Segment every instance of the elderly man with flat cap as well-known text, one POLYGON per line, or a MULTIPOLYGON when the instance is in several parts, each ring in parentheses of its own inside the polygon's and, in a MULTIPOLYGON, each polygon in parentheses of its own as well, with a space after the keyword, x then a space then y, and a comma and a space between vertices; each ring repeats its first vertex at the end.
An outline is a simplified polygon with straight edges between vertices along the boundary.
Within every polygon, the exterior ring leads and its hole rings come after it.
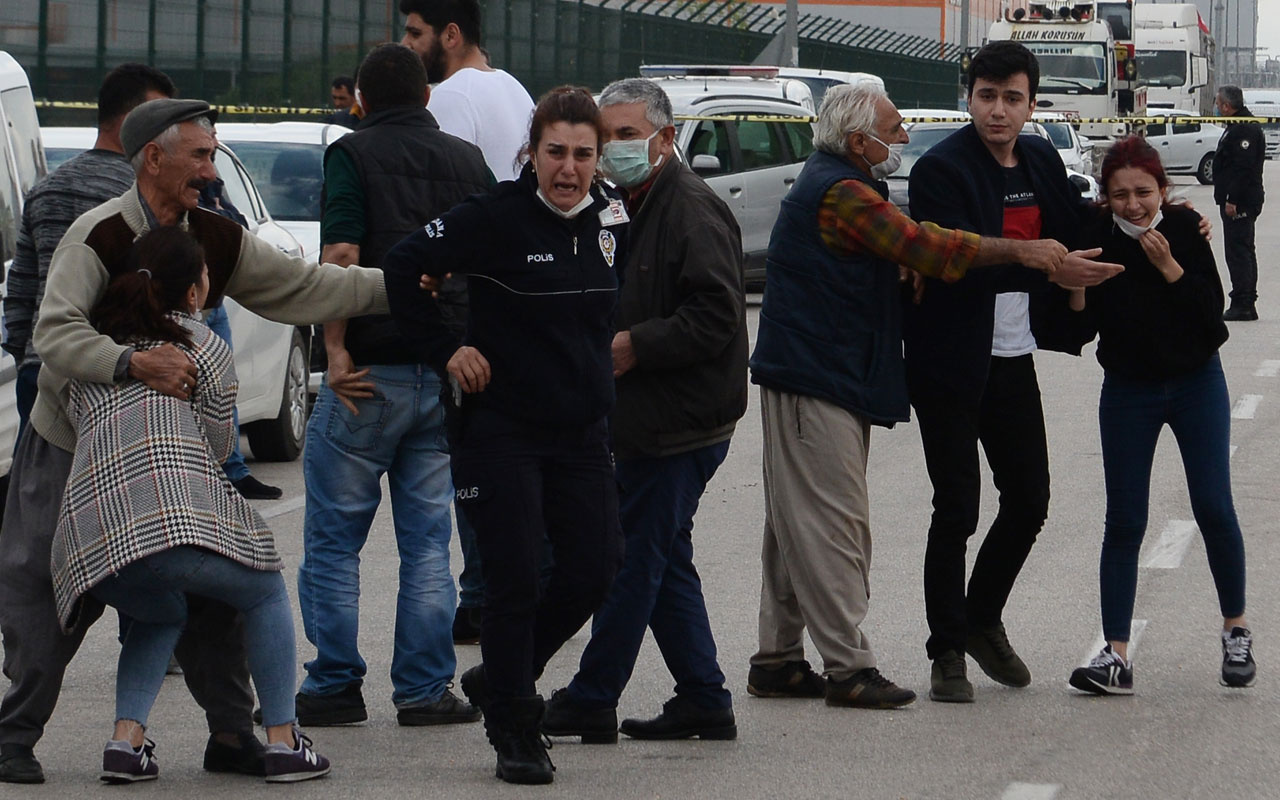
MULTIPOLYGON (((201 100, 157 99, 138 106, 125 118, 120 134, 125 153, 134 166, 137 181, 125 193, 82 215, 71 225, 52 259, 33 341, 44 361, 35 408, 15 454, 0 540, 0 626, 5 646, 4 673, 13 682, 0 705, 0 781, 43 782, 43 774, 32 750, 55 706, 65 669, 101 608, 85 607, 75 632, 62 635, 55 613, 50 568, 50 548, 76 442, 66 411, 68 380, 75 379, 105 383, 140 380, 157 391, 180 398, 189 398, 197 370, 173 344, 143 351, 120 345, 93 329, 88 317, 111 277, 123 269, 133 241, 148 229, 169 225, 182 226, 203 245, 209 272, 209 307, 227 295, 261 316, 291 325, 308 325, 333 319, 388 311, 381 271, 316 264, 288 256, 231 221, 197 207, 201 189, 217 176, 212 161, 216 145, 212 124, 217 113, 201 100)), ((203 765, 209 770, 263 775, 262 746, 253 734, 244 652, 230 607, 209 606, 203 619, 192 619, 184 635, 201 639, 190 650, 197 669, 208 675, 237 675, 243 690, 235 696, 192 684, 192 692, 206 711, 212 732, 203 765)))

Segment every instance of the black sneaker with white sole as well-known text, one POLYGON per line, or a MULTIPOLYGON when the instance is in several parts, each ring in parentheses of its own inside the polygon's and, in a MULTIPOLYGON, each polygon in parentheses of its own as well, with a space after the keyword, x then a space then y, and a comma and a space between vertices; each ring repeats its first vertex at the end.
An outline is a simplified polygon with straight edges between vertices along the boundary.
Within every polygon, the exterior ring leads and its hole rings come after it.
POLYGON ((1220 681, 1221 685, 1234 688, 1252 687, 1256 680, 1256 666, 1252 652, 1252 639, 1251 630, 1237 625, 1229 631, 1223 631, 1221 635, 1223 655, 1223 660, 1220 681))
POLYGON ((1133 676, 1132 663, 1122 658, 1108 644, 1090 661, 1089 665, 1075 669, 1070 676, 1069 682, 1072 687, 1085 692, 1101 695, 1133 695, 1133 676))
POLYGON ((330 772, 329 760, 312 749, 312 741, 295 725, 293 731, 296 747, 291 747, 285 743, 267 744, 265 755, 266 782, 297 782, 322 777, 330 772))
POLYGON ((107 743, 103 755, 103 770, 99 779, 109 784, 124 784, 157 779, 159 770, 158 760, 154 756, 155 743, 149 739, 144 739, 143 745, 135 750, 128 741, 112 740, 107 743))

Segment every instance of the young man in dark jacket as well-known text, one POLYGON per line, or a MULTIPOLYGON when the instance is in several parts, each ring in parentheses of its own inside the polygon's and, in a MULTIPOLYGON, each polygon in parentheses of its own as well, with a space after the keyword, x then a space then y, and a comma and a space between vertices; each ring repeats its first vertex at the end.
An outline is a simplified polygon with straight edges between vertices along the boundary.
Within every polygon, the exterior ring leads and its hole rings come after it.
POLYGON ((620 730, 629 736, 646 739, 735 738, 736 726, 729 692, 725 686, 693 557, 692 522, 703 490, 726 456, 735 425, 746 409, 747 338, 740 230, 728 206, 695 174, 675 157, 672 107, 663 89, 646 79, 626 79, 607 86, 599 99, 606 130, 600 168, 627 193, 631 224, 613 348, 618 403, 612 420, 622 525, 626 540, 625 559, 603 606, 595 614, 592 634, 572 683, 552 696, 542 728, 550 735, 582 736, 584 742, 609 743, 617 740, 616 704, 629 679, 648 625, 676 682, 676 695, 653 720, 624 720, 620 730))
MULTIPOLYGON (((1223 317, 1228 321, 1256 321, 1257 258, 1255 248, 1255 222, 1263 207, 1264 193, 1262 177, 1265 157, 1265 138, 1259 123, 1240 122, 1229 124, 1215 151, 1213 167, 1215 203, 1221 208, 1225 256, 1231 280, 1230 303, 1223 317)), ((1227 117, 1252 116, 1244 103, 1242 91, 1238 86, 1226 85, 1219 88, 1215 103, 1220 114, 1227 117)))
MULTIPOLYGON (((1009 643, 1002 621, 1002 610, 1048 512, 1049 476, 1044 418, 1032 355, 1036 348, 1080 353, 1068 324, 1066 296, 1050 287, 1045 276, 1022 269, 994 269, 954 284, 928 280, 919 304, 909 304, 904 327, 907 387, 916 413, 934 495, 924 571, 926 613, 931 633, 925 649, 933 662, 930 697, 935 701, 972 702, 975 694, 966 674, 966 650, 992 679, 1009 686, 1028 686, 1031 674, 1009 643), (966 540, 976 532, 980 503, 979 441, 987 456, 1000 497, 999 511, 977 557, 966 593, 966 540)), ((1005 239, 1054 239, 1070 246, 1087 210, 1052 145, 1038 136, 1019 136, 1034 107, 1039 71, 1035 56, 1017 42, 991 42, 973 57, 969 74, 969 106, 974 121, 938 144, 916 163, 910 175, 910 206, 915 219, 1005 239)), ((1099 251, 1074 251, 1067 256, 1052 280, 1065 285, 1098 283, 1122 268, 1087 261, 1099 251)))

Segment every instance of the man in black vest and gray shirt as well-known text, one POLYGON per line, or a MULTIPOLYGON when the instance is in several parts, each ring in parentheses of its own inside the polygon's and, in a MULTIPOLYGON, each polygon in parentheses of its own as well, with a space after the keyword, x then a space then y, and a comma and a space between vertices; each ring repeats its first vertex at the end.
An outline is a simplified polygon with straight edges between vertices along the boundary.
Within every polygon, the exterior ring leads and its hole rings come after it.
MULTIPOLYGON (((360 688, 367 668, 357 648, 360 553, 381 500, 380 478, 388 474, 401 567, 391 675, 399 724, 421 725, 478 721, 480 712, 448 691, 456 666, 452 638, 455 592, 449 568, 451 482, 441 392, 446 363, 460 343, 461 315, 440 323, 428 353, 407 344, 388 315, 368 316, 328 322, 323 326, 329 369, 307 429, 304 469, 307 502, 304 526, 304 557, 298 573, 298 591, 306 636, 317 649, 296 699, 300 724, 314 726, 357 722, 368 718, 360 688)), ((429 87, 420 57, 402 45, 386 44, 368 53, 357 74, 357 100, 366 112, 355 132, 337 140, 325 155, 325 195, 321 235, 325 262, 377 266, 391 246, 469 195, 486 190, 493 181, 479 148, 440 131, 434 117, 424 107, 429 87)), ((465 301, 447 281, 440 298, 447 311, 465 313, 465 301)))

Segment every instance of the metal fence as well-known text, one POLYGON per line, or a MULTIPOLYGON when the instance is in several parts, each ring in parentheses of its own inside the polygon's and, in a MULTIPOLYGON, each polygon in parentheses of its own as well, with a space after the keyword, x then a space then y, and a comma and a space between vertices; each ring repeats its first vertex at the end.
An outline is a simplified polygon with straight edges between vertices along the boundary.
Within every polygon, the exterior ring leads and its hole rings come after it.
MULTIPOLYGON (((331 76, 353 73, 361 55, 374 43, 400 38, 403 22, 395 0, 1 0, 0 48, 9 51, 29 70, 37 97, 53 100, 92 100, 102 76, 115 64, 131 60, 153 64, 171 74, 184 94, 227 104, 326 106, 331 76)), ((598 88, 612 79, 636 74, 641 63, 750 63, 784 26, 777 5, 721 0, 482 0, 485 24, 484 44, 494 65, 510 71, 535 95, 556 84, 571 82, 598 88)), ((878 73, 884 78, 891 95, 903 106, 955 104, 958 77, 956 48, 931 40, 806 13, 800 20, 800 66, 878 73)))

